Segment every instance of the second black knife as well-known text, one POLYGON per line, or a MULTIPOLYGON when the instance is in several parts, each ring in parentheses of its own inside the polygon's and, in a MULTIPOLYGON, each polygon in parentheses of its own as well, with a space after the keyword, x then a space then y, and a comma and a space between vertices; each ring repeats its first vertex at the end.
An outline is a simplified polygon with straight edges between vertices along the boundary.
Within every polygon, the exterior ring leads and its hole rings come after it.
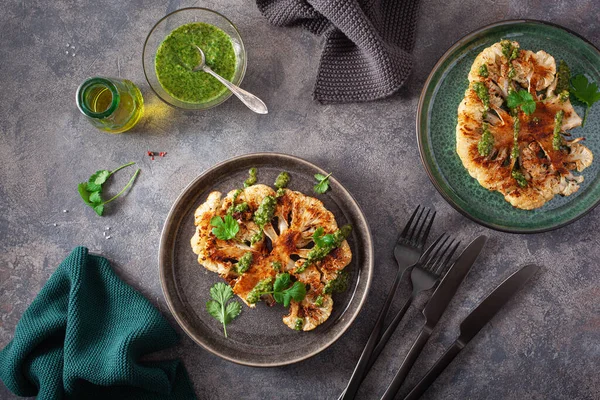
POLYGON ((463 321, 460 326, 460 334, 457 340, 453 344, 427 373, 403 400, 415 400, 419 398, 466 345, 496 314, 527 282, 540 268, 534 265, 527 265, 516 272, 506 279, 475 308, 463 321))

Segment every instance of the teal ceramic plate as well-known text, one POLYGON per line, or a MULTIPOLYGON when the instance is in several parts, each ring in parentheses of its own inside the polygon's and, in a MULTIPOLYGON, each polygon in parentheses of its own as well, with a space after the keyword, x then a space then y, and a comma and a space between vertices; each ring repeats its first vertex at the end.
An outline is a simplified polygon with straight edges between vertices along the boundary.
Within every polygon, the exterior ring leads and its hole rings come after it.
MULTIPOLYGON (((483 49, 504 38, 518 41, 522 48, 534 51, 544 50, 554 56, 557 61, 565 59, 573 74, 584 74, 593 81, 600 83, 600 51, 582 37, 562 27, 544 22, 528 20, 514 20, 497 23, 480 29, 462 38, 446 52, 434 67, 425 85, 419 101, 417 117, 417 134, 422 161, 435 187, 453 207, 476 222, 497 230, 519 233, 529 233, 547 231, 561 227, 578 219, 594 208, 600 202, 600 105, 591 108, 584 128, 579 127, 571 131, 574 137, 586 136, 585 145, 591 149, 595 156, 593 164, 581 173, 585 179, 577 193, 567 197, 557 196, 539 209, 529 211, 513 208, 500 193, 488 191, 468 174, 457 154, 455 133, 458 107, 468 86, 468 73, 475 58, 483 49)), ((577 113, 582 117, 585 109, 581 103, 573 101, 577 113)))

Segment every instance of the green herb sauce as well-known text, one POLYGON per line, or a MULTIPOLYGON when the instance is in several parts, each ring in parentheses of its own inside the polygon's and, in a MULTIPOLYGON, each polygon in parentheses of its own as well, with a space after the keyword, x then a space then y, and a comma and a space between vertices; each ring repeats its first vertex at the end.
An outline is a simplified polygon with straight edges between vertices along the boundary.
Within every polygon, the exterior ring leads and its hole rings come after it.
POLYGON ((251 168, 249 171, 249 178, 247 178, 244 182, 244 187, 246 188, 256 184, 257 180, 257 169, 255 168, 251 168))
POLYGON ((253 255, 251 252, 247 252, 238 261, 236 269, 238 274, 242 274, 247 271, 250 267, 253 261, 253 255))
POLYGON ((481 77, 487 78, 489 75, 488 69, 486 64, 482 64, 479 69, 478 72, 481 77))
POLYGON ((335 293, 339 293, 343 292, 347 290, 349 284, 349 280, 350 276, 348 272, 343 270, 338 272, 338 276, 334 279, 328 282, 323 289, 323 293, 328 294, 335 293))
POLYGON ((564 60, 561 60, 558 67, 557 76, 558 77, 557 84, 555 89, 555 93, 562 94, 565 90, 567 98, 568 98, 570 86, 570 78, 571 74, 570 69, 564 60))
POLYGON ((489 129, 489 125, 487 123, 483 123, 482 128, 482 135, 478 143, 478 151, 481 156, 488 156, 492 150, 494 142, 494 138, 492 134, 489 129))
POLYGON ((272 196, 266 196, 262 201, 258 208, 255 212, 253 217, 254 221, 259 227, 263 228, 266 224, 270 222, 274 215, 275 209, 277 202, 276 198, 272 196))
POLYGON ((250 291, 246 298, 246 300, 249 304, 253 304, 259 301, 262 293, 271 292, 273 291, 273 279, 270 277, 263 280, 256 284, 254 288, 250 291))
POLYGON ((284 171, 279 174, 275 181, 274 186, 279 189, 286 188, 289 183, 290 179, 290 174, 284 171))
POLYGON ((278 271, 280 271, 282 267, 282 266, 281 262, 277 261, 273 261, 275 262, 272 262, 272 266, 273 270, 278 271))
POLYGON ((523 187, 527 186, 527 181, 524 175, 518 170, 513 170, 511 174, 514 179, 516 180, 519 185, 519 186, 523 187))
POLYGON ((515 159, 519 157, 518 136, 518 135, 520 131, 520 121, 518 115, 518 113, 514 113, 513 135, 513 147, 511 152, 511 156, 514 160, 515 159))
POLYGON ((315 262, 321 260, 327 256, 332 250, 340 246, 345 239, 351 234, 352 228, 350 225, 345 225, 340 229, 333 233, 333 240, 331 243, 320 246, 316 246, 308 253, 307 258, 303 265, 297 268, 295 272, 297 273, 301 273, 309 266, 315 262))
POLYGON ((559 150, 561 146, 562 142, 562 135, 561 137, 562 125, 564 116, 564 112, 563 110, 559 110, 556 114, 554 119, 553 142, 552 140, 554 150, 559 150))
POLYGON ((481 82, 474 82, 472 86, 473 89, 479 98, 482 102, 484 106, 484 115, 489 109, 490 102, 489 93, 487 87, 481 82))
POLYGON ((194 45, 200 47, 204 52, 207 66, 227 80, 233 80, 236 68, 236 56, 231 39, 224 31, 212 25, 200 22, 184 24, 172 31, 159 46, 155 60, 155 70, 160 84, 168 94, 181 101, 189 103, 204 103, 214 100, 227 91, 226 87, 213 77, 204 71, 193 72, 192 69, 200 63, 200 56, 194 45))

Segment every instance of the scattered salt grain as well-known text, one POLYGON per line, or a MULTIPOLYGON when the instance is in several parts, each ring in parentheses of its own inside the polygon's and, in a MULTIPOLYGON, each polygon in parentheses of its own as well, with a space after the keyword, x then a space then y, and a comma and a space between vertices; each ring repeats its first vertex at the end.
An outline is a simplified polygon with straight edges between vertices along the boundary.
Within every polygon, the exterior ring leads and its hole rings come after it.
POLYGON ((111 239, 111 238, 110 234, 109 236, 106 236, 106 239, 111 239))
POLYGON ((64 208, 63 213, 67 213, 69 211, 65 209, 64 208))
POLYGON ((65 51, 65 55, 66 53, 68 56, 69 52, 70 51, 65 51))
POLYGON ((52 225, 55 227, 58 225, 55 223, 52 225))

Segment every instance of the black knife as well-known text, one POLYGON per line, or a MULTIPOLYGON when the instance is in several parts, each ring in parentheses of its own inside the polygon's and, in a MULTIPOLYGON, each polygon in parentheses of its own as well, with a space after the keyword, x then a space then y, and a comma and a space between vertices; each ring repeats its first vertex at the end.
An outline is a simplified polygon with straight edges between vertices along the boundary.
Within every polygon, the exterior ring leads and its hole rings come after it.
POLYGON ((405 400, 411 400, 419 398, 466 345, 494 316, 527 282, 540 268, 534 265, 527 265, 516 272, 506 279, 479 304, 463 321, 460 326, 460 334, 458 338, 452 345, 405 398, 405 400))
POLYGON ((424 326, 416 339, 391 383, 386 390, 381 400, 393 400, 397 392, 420 353, 427 342, 435 326, 441 317, 461 283, 464 279, 480 253, 488 238, 482 235, 473 240, 462 253, 440 283, 427 304, 423 311, 426 321, 424 326))

